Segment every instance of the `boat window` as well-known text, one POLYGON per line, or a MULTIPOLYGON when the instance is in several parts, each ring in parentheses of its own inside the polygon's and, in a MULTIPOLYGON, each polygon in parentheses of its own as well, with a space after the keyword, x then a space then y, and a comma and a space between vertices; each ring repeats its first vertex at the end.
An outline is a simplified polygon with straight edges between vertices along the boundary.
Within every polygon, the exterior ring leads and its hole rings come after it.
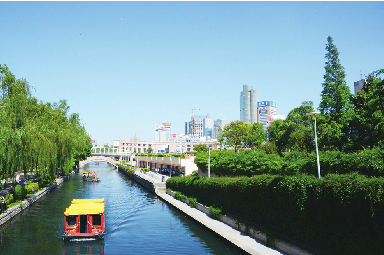
POLYGON ((66 219, 68 225, 75 225, 76 223, 76 216, 67 216, 66 219))
POLYGON ((95 225, 101 225, 101 215, 95 215, 97 214, 93 215, 92 216, 92 224, 95 225))

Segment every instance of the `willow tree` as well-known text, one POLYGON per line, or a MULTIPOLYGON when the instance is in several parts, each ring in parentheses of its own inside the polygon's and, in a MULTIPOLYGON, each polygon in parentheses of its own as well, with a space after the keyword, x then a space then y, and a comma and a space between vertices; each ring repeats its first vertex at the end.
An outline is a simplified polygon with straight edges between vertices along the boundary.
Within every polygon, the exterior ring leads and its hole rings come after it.
POLYGON ((90 152, 92 146, 90 138, 81 125, 77 114, 73 114, 68 118, 68 113, 69 107, 65 100, 53 104, 40 102, 35 98, 30 95, 28 83, 23 79, 18 79, 11 73, 6 65, 0 65, 1 96, 0 101, 0 178, 13 177, 19 171, 28 172, 33 169, 37 175, 54 177, 58 168, 62 174, 67 174, 72 168, 74 160, 84 159, 90 152))

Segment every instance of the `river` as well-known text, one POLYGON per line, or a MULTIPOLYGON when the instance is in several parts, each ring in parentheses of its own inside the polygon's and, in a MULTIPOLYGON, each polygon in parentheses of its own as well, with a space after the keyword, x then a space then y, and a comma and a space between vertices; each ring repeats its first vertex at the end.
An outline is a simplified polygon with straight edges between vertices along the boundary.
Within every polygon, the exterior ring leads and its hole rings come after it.
POLYGON ((70 179, 39 200, 0 228, 0 254, 108 254, 246 254, 240 249, 223 239, 219 236, 161 200, 155 195, 117 171, 115 168, 104 162, 97 165, 93 161, 82 168, 70 179), (105 214, 106 234, 104 240, 82 241, 63 241, 62 236, 64 225, 64 217, 63 213, 70 204, 73 198, 85 199, 98 198, 105 198, 105 214), (95 171, 101 180, 99 183, 83 182, 81 171, 95 171))

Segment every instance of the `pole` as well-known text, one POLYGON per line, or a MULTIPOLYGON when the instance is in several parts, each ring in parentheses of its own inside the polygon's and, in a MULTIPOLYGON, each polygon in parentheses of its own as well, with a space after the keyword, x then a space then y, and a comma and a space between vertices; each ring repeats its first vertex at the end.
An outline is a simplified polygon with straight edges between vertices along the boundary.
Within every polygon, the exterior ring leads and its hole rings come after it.
POLYGON ((314 127, 315 137, 315 143, 316 149, 317 159, 318 175, 319 179, 321 178, 320 171, 320 166, 319 155, 318 148, 317 139, 316 124, 316 115, 315 117, 314 127))
POLYGON ((171 163, 170 176, 171 178, 172 166, 172 155, 170 158, 171 163))
POLYGON ((208 147, 208 178, 210 178, 210 147, 208 147))

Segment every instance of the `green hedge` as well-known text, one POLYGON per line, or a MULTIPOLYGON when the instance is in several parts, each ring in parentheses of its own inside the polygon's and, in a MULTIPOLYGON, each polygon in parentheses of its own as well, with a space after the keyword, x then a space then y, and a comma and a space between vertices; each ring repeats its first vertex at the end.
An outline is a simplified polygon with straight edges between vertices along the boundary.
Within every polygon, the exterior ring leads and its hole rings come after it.
POLYGON ((23 200, 25 197, 27 193, 25 186, 26 185, 16 185, 14 188, 14 198, 16 201, 23 200))
POLYGON ((126 171, 131 175, 133 175, 135 172, 135 170, 130 167, 134 167, 136 166, 128 165, 130 166, 125 166, 120 164, 116 164, 119 168, 125 171, 126 171))
POLYGON ((222 209, 223 214, 227 214, 245 222, 251 226, 309 250, 316 254, 380 254, 384 249, 384 193, 384 178, 368 178, 362 175, 355 173, 341 175, 331 174, 320 179, 309 175, 288 176, 268 175, 261 175, 250 177, 226 178, 209 178, 197 176, 175 177, 167 179, 167 188, 178 191, 187 196, 196 198, 200 203, 222 209))
MULTIPOLYGON (((248 150, 244 152, 236 153, 230 150, 217 150, 211 152, 211 158, 210 171, 220 176, 249 176, 264 174, 292 175, 303 174, 307 174, 317 176, 317 166, 316 153, 312 153, 308 155, 303 154, 299 152, 291 152, 282 157, 275 154, 267 154, 263 152, 253 151, 248 150)), ((384 176, 384 150, 376 149, 371 150, 364 150, 353 153, 345 153, 336 151, 326 152, 320 152, 321 176, 333 173, 345 174, 346 173, 357 172, 364 175, 377 177, 384 176)), ((208 153, 203 152, 196 155, 195 162, 201 171, 207 172, 208 153)))

